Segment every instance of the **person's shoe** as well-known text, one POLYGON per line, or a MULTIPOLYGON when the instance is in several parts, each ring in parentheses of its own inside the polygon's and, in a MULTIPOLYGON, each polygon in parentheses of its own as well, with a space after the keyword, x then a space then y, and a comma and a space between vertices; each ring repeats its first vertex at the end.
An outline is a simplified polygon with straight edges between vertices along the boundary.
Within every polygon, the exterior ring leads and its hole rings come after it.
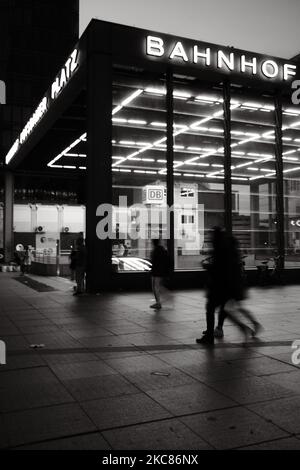
POLYGON ((221 327, 219 327, 217 326, 214 331, 214 337, 217 338, 223 338, 224 336, 223 328, 221 327))
POLYGON ((244 342, 246 343, 248 339, 252 336, 253 336, 254 330, 253 330, 249 327, 247 325, 243 325, 242 324, 241 329, 244 335, 244 342))
POLYGON ((263 329, 262 325, 258 322, 254 322, 254 330, 252 330, 252 337, 256 337, 258 334, 263 329))
POLYGON ((155 303, 151 305, 150 308, 157 309, 161 309, 161 304, 159 303, 155 303))
POLYGON ((212 345, 214 345, 214 337, 207 334, 205 334, 201 337, 203 338, 197 338, 196 341, 197 344, 212 345))

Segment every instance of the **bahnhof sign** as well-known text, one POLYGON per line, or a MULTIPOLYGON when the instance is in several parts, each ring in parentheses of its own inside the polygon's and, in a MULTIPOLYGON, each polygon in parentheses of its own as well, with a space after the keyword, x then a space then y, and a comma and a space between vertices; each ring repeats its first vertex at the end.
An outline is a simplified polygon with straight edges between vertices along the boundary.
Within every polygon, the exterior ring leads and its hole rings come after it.
POLYGON ((152 237, 165 238, 171 256, 174 277, 199 275, 202 260, 207 256, 210 231, 216 225, 222 226, 233 233, 239 241, 246 269, 251 273, 262 262, 279 257, 281 266, 286 271, 300 269, 300 232, 296 223, 300 217, 300 106, 291 104, 292 82, 299 79, 299 65, 292 61, 135 28, 94 20, 90 24, 41 99, 40 104, 6 157, 7 169, 11 171, 18 169, 56 174, 78 174, 85 186, 86 221, 84 228, 88 250, 88 289, 94 290, 113 285, 118 278, 143 276, 147 270, 152 237), (133 239, 118 220, 126 219, 130 226, 137 225, 139 218, 138 205, 151 207, 158 206, 161 213, 176 205, 179 217, 161 217, 148 223, 146 238, 133 239), (114 239, 99 239, 96 232, 100 204, 113 204, 114 239), (118 205, 120 198, 126 198, 127 207, 118 205))

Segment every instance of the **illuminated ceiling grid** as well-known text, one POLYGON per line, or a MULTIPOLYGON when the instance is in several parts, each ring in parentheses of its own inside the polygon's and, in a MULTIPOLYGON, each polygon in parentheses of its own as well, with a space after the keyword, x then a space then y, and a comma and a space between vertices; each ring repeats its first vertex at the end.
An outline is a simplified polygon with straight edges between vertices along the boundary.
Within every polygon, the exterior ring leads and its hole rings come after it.
MULTIPOLYGON (((166 173, 166 114, 164 110, 165 96, 166 92, 164 87, 139 87, 133 91, 119 87, 118 96, 112 112, 113 130, 117 129, 116 136, 112 141, 113 172, 140 173, 159 176, 166 173)), ((222 99, 217 93, 205 92, 193 95, 187 91, 174 89, 174 165, 175 175, 183 177, 223 179, 223 118, 222 99)), ((275 171, 273 113, 274 109, 268 100, 261 101, 243 100, 240 97, 231 101, 232 124, 231 134, 232 140, 232 180, 248 181, 275 176, 275 171)), ((286 164, 283 172, 290 173, 300 170, 300 107, 286 106, 283 112, 286 123, 283 127, 283 159, 286 164)), ((84 133, 47 164, 51 168, 86 169, 86 133, 84 133)))

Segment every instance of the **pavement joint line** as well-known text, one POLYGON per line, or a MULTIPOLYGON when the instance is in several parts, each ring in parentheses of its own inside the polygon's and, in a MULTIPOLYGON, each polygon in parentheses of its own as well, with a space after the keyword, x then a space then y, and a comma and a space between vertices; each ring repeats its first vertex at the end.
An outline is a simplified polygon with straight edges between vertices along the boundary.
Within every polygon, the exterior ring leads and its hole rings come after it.
MULTIPOLYGON (((96 430, 83 433, 70 434, 56 437, 42 440, 35 441, 31 441, 13 446, 14 447, 8 446, 1 448, 4 449, 22 449, 22 447, 29 446, 37 444, 41 444, 50 442, 54 442, 66 439, 75 437, 77 437, 95 434, 100 434, 103 439, 107 442, 107 441, 102 434, 97 428, 96 430)), ((109 443, 107 444, 111 447, 109 443)))
POLYGON ((258 441, 251 444, 244 445, 230 448, 230 450, 234 450, 245 449, 249 448, 252 446, 254 446, 262 444, 266 444, 274 442, 279 442, 289 438, 294 437, 300 441, 300 436, 296 434, 286 431, 284 431, 288 433, 288 435, 279 438, 262 441, 258 441))
MULTIPOLYGON (((96 430, 83 433, 70 434, 63 436, 59 436, 55 438, 51 439, 47 439, 39 441, 31 441, 27 443, 23 443, 13 447, 9 446, 2 449, 17 448, 24 447, 24 446, 42 443, 47 442, 56 441, 70 437, 72 437, 100 433, 104 437, 101 433, 111 431, 122 429, 125 429, 147 424, 157 423, 172 420, 179 420, 182 424, 186 426, 190 429, 199 437, 204 440, 201 436, 194 431, 186 424, 181 421, 182 418, 193 416, 200 414, 210 413, 214 411, 222 411, 230 409, 238 408, 242 408, 243 405, 238 404, 228 407, 213 409, 197 412, 187 414, 177 415, 173 415, 168 409, 167 411, 172 414, 167 417, 155 419, 139 422, 105 428, 100 430, 97 425, 92 419, 79 404, 85 402, 76 402, 84 412, 91 422, 96 426, 96 430)), ((41 407, 28 409, 33 410, 48 408, 54 405, 48 405, 41 407)), ((10 412, 5 412, 5 414, 13 413, 17 413, 29 410, 27 409, 10 412)), ((54 406, 62 406, 66 404, 74 404, 74 402, 69 402, 67 403, 62 403, 54 406)), ((97 401, 97 399, 93 399, 95 400, 90 401, 97 401)), ((156 402, 153 398, 151 399, 156 402)), ((159 405, 164 408, 161 404, 159 405)))
POLYGON ((290 435, 295 435, 295 433, 292 433, 273 421, 273 420, 267 418, 259 413, 258 411, 250 409, 249 406, 254 404, 261 403, 275 402, 280 400, 293 398, 298 397, 298 394, 287 396, 285 397, 269 399, 264 402, 250 403, 248 403, 243 406, 249 411, 253 413, 266 422, 275 426, 281 430, 282 431, 289 434, 290 435))
MULTIPOLYGON (((167 350, 171 351, 182 350, 197 350, 201 351, 205 350, 224 349, 242 349, 246 351, 255 348, 262 348, 272 346, 276 347, 285 346, 290 346, 292 341, 271 341, 269 342, 246 343, 248 344, 242 343, 219 343, 209 348, 205 346, 199 346, 192 343, 190 344, 181 344, 151 345, 110 346, 100 347, 89 347, 85 346, 73 348, 63 348, 59 349, 51 348, 42 348, 39 352, 43 354, 66 354, 88 352, 104 352, 102 353, 111 352, 133 352, 162 351, 167 350)), ((7 351, 7 355, 9 356, 29 354, 36 354, 36 351, 30 351, 26 350, 15 350, 7 351)), ((8 337, 18 336, 22 336, 20 335, 12 335, 8 337)), ((285 361, 277 360, 281 363, 285 361)), ((100 338, 106 338, 105 336, 100 338)), ((269 357, 266 354, 265 357, 269 357)))

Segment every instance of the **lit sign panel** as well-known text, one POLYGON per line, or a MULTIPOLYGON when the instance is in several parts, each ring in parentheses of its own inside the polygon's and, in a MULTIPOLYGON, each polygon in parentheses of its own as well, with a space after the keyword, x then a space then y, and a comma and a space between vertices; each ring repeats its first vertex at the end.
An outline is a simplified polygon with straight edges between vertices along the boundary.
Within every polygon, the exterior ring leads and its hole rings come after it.
POLYGON ((143 190, 143 203, 146 204, 162 204, 164 201, 164 194, 165 188, 162 186, 154 186, 150 185, 152 186, 146 186, 143 190))
POLYGON ((5 160, 6 164, 8 164, 19 150, 21 145, 25 142, 35 127, 41 120, 49 108, 51 102, 55 100, 61 91, 66 85, 73 75, 79 66, 78 55, 79 54, 77 49, 75 49, 70 56, 53 83, 52 84, 49 94, 45 95, 32 115, 21 132, 19 136, 14 143, 7 154, 5 160))
POLYGON ((56 78, 51 87, 51 100, 55 99, 67 83, 79 65, 78 58, 78 51, 79 50, 75 49, 70 56, 64 66, 61 70, 59 74, 56 78))
POLYGON ((191 45, 187 47, 180 41, 166 43, 161 37, 151 36, 146 36, 146 55, 154 57, 158 57, 188 64, 198 65, 205 68, 211 68, 225 72, 232 72, 244 74, 249 74, 254 76, 258 74, 268 79, 278 79, 286 81, 296 75, 296 65, 272 59, 264 59, 260 56, 249 54, 245 55, 236 51, 230 52, 210 47, 203 48, 196 44, 191 45))

